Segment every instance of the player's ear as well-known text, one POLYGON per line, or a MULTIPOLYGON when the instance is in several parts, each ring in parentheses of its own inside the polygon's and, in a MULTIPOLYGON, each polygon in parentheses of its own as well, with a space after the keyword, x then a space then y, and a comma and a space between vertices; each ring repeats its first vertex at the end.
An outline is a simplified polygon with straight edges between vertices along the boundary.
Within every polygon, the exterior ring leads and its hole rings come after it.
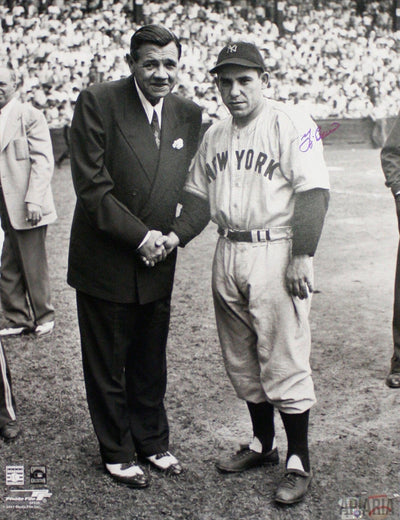
POLYGON ((218 89, 219 89, 219 80, 218 75, 215 75, 214 78, 214 82, 218 89))
POLYGON ((263 72, 261 75, 261 79, 263 84, 266 86, 268 85, 269 81, 269 74, 267 72, 263 72))

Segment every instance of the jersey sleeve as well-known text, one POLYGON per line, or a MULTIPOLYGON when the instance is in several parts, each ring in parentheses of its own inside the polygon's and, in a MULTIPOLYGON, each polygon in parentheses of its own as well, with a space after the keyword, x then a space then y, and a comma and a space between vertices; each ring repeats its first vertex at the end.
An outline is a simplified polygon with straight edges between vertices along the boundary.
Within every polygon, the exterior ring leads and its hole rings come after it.
POLYGON ((280 166, 285 177, 291 181, 294 192, 298 193, 317 188, 329 189, 329 177, 327 167, 323 155, 323 149, 321 131, 311 117, 304 114, 294 113, 289 116, 285 116, 278 119, 280 140, 280 166))
POLYGON ((329 201, 329 192, 324 189, 314 189, 303 192, 296 193, 294 211, 292 222, 293 235, 292 252, 293 256, 307 254, 305 255, 314 256, 320 238, 329 201))

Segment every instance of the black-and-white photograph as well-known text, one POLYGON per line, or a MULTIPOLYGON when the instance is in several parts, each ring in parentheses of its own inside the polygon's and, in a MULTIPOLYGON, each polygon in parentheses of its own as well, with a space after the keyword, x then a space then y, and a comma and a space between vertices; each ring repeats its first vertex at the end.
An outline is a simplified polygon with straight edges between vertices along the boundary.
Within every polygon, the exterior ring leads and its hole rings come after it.
POLYGON ((400 246, 400 0, 21 0, 0 0, 0 520, 317 520, 400 519, 400 246))

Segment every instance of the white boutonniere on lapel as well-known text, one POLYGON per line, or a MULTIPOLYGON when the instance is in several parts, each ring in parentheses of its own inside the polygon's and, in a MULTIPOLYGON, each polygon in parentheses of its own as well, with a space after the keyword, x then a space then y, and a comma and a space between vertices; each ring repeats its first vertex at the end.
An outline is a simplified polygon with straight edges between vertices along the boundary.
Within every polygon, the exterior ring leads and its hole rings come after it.
POLYGON ((179 150, 183 148, 184 146, 184 142, 182 138, 178 138, 172 143, 172 147, 177 150, 179 150))

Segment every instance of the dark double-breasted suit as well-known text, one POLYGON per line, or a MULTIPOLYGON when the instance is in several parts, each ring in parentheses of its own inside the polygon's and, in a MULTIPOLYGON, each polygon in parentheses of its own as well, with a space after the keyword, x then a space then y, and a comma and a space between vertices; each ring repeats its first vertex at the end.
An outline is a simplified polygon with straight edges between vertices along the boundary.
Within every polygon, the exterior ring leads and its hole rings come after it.
POLYGON ((172 94, 165 96, 162 113, 161 142, 158 150, 132 76, 118 81, 94 85, 83 91, 78 98, 71 129, 71 167, 77 199, 71 232, 68 273, 68 282, 76 289, 84 371, 89 406, 104 462, 128 462, 136 450, 146 456, 166 450, 168 446, 168 425, 163 403, 166 381, 165 349, 169 322, 169 307, 175 268, 176 252, 170 254, 165 261, 151 268, 145 266, 136 251, 147 232, 153 228, 167 234, 174 218, 191 159, 196 150, 201 123, 201 110, 194 103, 172 94))

